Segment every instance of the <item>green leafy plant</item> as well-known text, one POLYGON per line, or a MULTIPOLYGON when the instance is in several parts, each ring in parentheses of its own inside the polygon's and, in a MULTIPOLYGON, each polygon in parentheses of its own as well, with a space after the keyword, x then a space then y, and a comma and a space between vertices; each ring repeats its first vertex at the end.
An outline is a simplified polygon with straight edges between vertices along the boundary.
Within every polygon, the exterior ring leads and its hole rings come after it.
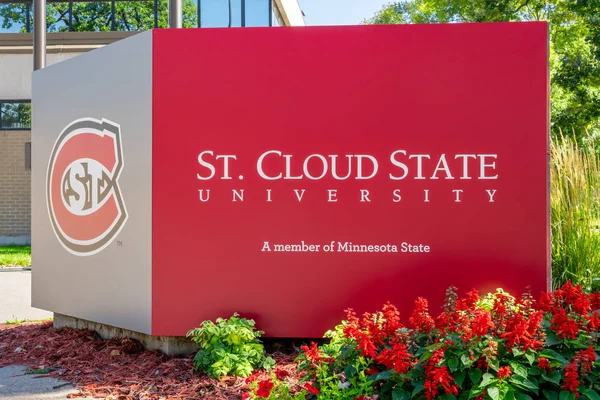
POLYGON ((216 378, 227 375, 232 375, 244 377, 251 375, 255 368, 269 369, 276 363, 273 359, 265 356, 264 347, 259 338, 265 332, 255 330, 255 321, 244 318, 239 318, 239 314, 235 313, 229 319, 218 318, 215 323, 211 321, 204 321, 200 327, 189 331, 186 336, 201 346, 193 361, 195 369, 206 372, 210 376, 216 378))

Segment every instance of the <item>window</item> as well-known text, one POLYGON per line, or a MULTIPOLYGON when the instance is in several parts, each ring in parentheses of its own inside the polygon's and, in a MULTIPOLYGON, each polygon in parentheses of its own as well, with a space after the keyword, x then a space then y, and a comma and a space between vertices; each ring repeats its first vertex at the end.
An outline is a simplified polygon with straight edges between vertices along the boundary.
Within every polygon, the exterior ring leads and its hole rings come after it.
MULTIPOLYGON (((168 0, 149 0, 67 1, 47 0, 47 32, 90 31, 137 31, 168 27, 168 0)), ((212 27, 273 26, 273 0, 182 0, 183 15, 182 22, 184 28, 201 27, 212 27)), ((0 0, 0 32, 32 32, 33 18, 32 0, 0 0)))
POLYGON ((21 100, 15 101, 4 101, 0 100, 0 130, 27 130, 31 129, 31 105, 30 101, 25 101, 21 100))

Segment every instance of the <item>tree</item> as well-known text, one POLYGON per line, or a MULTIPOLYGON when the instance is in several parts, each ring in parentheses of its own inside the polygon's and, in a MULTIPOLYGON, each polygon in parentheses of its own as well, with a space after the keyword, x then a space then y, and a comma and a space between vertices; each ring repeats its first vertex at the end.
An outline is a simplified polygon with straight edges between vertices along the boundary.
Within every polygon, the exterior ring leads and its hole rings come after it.
MULTIPOLYGON (((113 3, 109 1, 77 2, 70 3, 66 2, 48 2, 47 7, 47 31, 52 32, 68 32, 71 21, 73 31, 130 31, 147 30, 154 27, 154 0, 142 0, 140 1, 115 1, 113 14, 113 3)), ((20 27, 21 33, 26 31, 28 15, 32 15, 31 6, 24 3, 10 3, 0 6, 1 27, 8 30, 14 26, 20 27)), ((192 0, 183 0, 183 14, 182 25, 187 28, 197 26, 197 10, 196 3, 192 0)), ((168 28, 168 0, 158 0, 157 26, 161 28, 168 28)))
POLYGON ((585 140, 588 134, 596 140, 600 140, 600 0, 412 0, 392 3, 386 6, 373 17, 364 23, 373 24, 472 22, 524 21, 548 21, 550 28, 551 123, 552 135, 573 135, 580 140, 585 140))

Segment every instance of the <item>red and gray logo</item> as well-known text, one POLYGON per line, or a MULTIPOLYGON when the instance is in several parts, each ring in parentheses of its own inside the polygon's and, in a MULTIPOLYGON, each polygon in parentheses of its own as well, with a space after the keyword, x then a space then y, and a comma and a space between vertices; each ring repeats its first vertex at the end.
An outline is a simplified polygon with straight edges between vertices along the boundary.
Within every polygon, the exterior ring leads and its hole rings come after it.
POLYGON ((48 211, 53 229, 62 246, 71 253, 81 256, 93 255, 107 247, 123 228, 128 216, 118 182, 124 164, 121 141, 120 125, 105 119, 99 120, 89 118, 74 120, 61 133, 53 148, 49 162, 46 186, 48 211))

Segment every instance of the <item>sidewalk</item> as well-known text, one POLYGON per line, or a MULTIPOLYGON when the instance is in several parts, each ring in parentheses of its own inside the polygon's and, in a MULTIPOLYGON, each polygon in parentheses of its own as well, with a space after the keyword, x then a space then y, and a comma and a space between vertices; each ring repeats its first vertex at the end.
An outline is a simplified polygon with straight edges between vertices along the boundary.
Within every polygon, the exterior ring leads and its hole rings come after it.
MULTIPOLYGON (((66 399, 68 394, 77 393, 71 384, 66 383, 53 378, 42 378, 37 375, 24 375, 28 368, 23 366, 11 366, 0 368, 0 398, 14 400, 43 400, 66 399)), ((88 397, 83 399, 92 399, 88 397)))
POLYGON ((54 313, 31 307, 31 271, 18 268, 2 268, 0 271, 0 324, 17 319, 38 320, 52 318, 54 313))

